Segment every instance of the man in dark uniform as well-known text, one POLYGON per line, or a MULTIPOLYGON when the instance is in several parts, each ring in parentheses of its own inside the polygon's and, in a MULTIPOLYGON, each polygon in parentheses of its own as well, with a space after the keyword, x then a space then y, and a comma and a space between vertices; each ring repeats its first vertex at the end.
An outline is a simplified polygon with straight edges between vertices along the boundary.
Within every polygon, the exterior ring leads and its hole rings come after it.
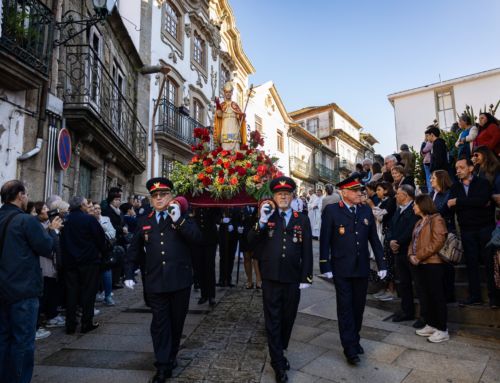
POLYGON ((320 271, 329 278, 334 278, 337 302, 337 311, 341 341, 348 363, 355 365, 360 362, 359 354, 363 354, 359 336, 366 299, 370 265, 368 243, 372 246, 379 270, 378 275, 382 280, 387 275, 386 266, 383 257, 383 248, 377 235, 376 226, 372 212, 368 206, 360 204, 362 185, 358 174, 354 174, 336 185, 341 191, 342 198, 340 202, 327 206, 323 212, 320 239, 320 271))
POLYGON ((193 256, 197 261, 199 269, 199 280, 201 296, 197 304, 203 304, 208 301, 210 306, 215 305, 215 262, 218 239, 217 223, 219 218, 219 213, 218 209, 212 208, 194 208, 192 215, 202 234, 202 242, 193 246, 193 256))
POLYGON ((248 233, 248 240, 252 246, 258 243, 260 247, 259 260, 262 279, 264 314, 271 364, 275 372, 277 382, 283 382, 289 381, 286 372, 290 367, 284 353, 288 346, 300 299, 300 289, 309 287, 312 282, 312 264, 313 264, 311 227, 308 217, 291 209, 291 203, 296 186, 294 181, 288 177, 280 177, 271 181, 270 188, 273 193, 273 200, 264 201, 260 208, 260 217, 254 228, 248 233))
POLYGON ((237 227, 239 223, 239 213, 237 208, 225 208, 222 213, 219 228, 219 282, 217 285, 221 287, 234 287, 232 280, 232 274, 234 266, 234 260, 238 242, 238 236, 237 227))
POLYGON ((177 366, 176 357, 178 351, 184 323, 187 314, 192 281, 192 272, 190 244, 201 242, 201 234, 195 222, 190 219, 186 214, 182 214, 180 204, 175 201, 172 195, 172 182, 164 177, 150 179, 146 185, 150 193, 153 210, 149 215, 139 218, 137 229, 127 254, 125 287, 134 288, 134 264, 139 264, 145 275, 144 288, 148 304, 152 310, 151 334, 155 353, 157 373, 152 379, 152 383, 162 383, 172 375, 172 370, 177 366))

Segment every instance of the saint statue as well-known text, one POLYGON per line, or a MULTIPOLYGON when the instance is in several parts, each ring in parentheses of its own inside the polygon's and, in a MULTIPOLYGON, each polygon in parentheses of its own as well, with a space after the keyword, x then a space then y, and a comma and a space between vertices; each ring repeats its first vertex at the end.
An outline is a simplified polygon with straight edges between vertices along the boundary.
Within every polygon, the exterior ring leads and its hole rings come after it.
POLYGON ((221 146, 225 150, 239 150, 241 146, 246 144, 246 128, 245 113, 243 113, 237 103, 232 101, 233 87, 232 82, 228 82, 223 86, 224 102, 220 103, 217 96, 215 100, 216 104, 216 109, 214 127, 214 140, 216 144, 221 146))

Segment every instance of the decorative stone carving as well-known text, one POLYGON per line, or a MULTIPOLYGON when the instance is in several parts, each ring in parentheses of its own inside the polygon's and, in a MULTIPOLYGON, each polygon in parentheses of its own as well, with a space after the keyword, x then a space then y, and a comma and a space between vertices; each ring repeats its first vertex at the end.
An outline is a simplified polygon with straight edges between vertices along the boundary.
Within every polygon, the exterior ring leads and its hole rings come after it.
POLYGON ((183 53, 170 43, 167 37, 162 33, 161 36, 162 42, 166 45, 171 49, 171 51, 168 56, 169 60, 170 58, 174 64, 177 63, 177 57, 180 57, 181 60, 183 60, 183 53))
POLYGON ((190 103, 190 96, 188 88, 184 83, 183 88, 183 105, 188 109, 189 109, 190 103))
POLYGON ((215 95, 217 87, 217 82, 218 75, 217 71, 214 71, 214 68, 212 64, 211 69, 211 76, 210 74, 211 79, 212 95, 211 100, 215 99, 215 95))
POLYGON ((190 23, 186 23, 184 27, 185 33, 186 33, 186 37, 191 38, 192 31, 192 27, 190 23))

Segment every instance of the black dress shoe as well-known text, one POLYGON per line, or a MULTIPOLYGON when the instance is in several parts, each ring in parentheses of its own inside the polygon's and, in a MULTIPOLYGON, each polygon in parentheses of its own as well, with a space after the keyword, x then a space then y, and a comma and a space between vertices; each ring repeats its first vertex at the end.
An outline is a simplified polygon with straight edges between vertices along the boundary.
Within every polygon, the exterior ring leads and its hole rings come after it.
POLYGON ((421 329, 425 327, 426 323, 420 318, 418 319, 414 322, 412 326, 413 326, 413 328, 417 329, 421 329))
POLYGON ((81 333, 87 333, 96 329, 99 327, 99 323, 93 323, 95 324, 86 325, 82 325, 81 329, 81 333))
POLYGON ((347 362, 351 365, 358 365, 361 361, 358 355, 346 356, 347 362))
POLYGON ((276 382, 279 383, 283 383, 288 382, 288 377, 286 371, 287 370, 276 370, 275 372, 276 382))
POLYGON ((209 304, 210 306, 214 306, 216 303, 215 298, 209 298, 209 304))
POLYGON ((396 314, 395 314, 392 319, 392 322, 400 322, 412 320, 415 318, 412 316, 407 315, 400 313, 396 314))
POLYGON ((360 353, 360 355, 364 354, 364 350, 362 346, 358 344, 357 346, 357 350, 356 351, 359 356, 360 353))
POLYGON ((288 370, 286 371, 290 370, 290 364, 287 358, 283 358, 285 359, 285 370, 288 370))
POLYGON ((472 306, 478 306, 483 304, 484 303, 480 300, 477 300, 469 298, 467 299, 458 303, 459 307, 472 306))
POLYGON ((156 374, 153 377, 150 382, 153 383, 165 383, 167 379, 171 378, 172 376, 172 370, 168 369, 164 370, 157 370, 156 374))
POLYGON ((199 299, 197 303, 200 305, 206 303, 208 300, 208 298, 202 297, 200 298, 199 299))

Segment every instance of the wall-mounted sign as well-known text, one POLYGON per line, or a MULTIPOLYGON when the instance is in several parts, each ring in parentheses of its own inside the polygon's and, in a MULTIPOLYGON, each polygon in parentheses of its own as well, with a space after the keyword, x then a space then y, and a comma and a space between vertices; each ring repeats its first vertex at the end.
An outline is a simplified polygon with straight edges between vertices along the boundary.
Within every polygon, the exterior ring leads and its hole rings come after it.
POLYGON ((57 143, 57 151, 59 163, 62 169, 65 170, 69 168, 71 160, 71 150, 72 152, 71 137, 69 132, 66 128, 62 128, 59 133, 57 143))

